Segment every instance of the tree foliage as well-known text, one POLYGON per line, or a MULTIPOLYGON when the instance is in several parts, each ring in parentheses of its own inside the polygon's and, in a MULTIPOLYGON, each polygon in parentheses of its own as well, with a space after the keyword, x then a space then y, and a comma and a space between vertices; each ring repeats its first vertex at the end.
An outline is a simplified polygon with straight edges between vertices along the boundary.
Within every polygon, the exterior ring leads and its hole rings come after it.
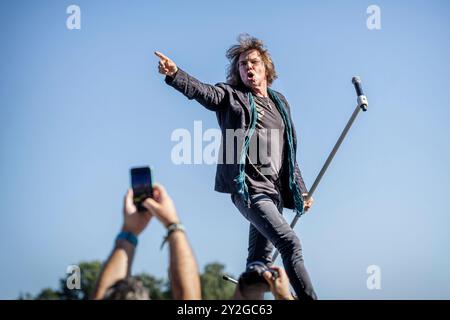
MULTIPOLYGON (((41 290, 38 294, 34 296, 28 293, 20 294, 19 299, 50 300, 85 300, 90 299, 95 288, 96 282, 101 270, 101 261, 93 261, 89 262, 82 262, 78 264, 81 272, 81 289, 69 289, 67 285, 68 274, 59 279, 59 286, 56 290, 48 287, 41 290)), ((218 299, 230 299, 234 293, 235 285, 222 279, 222 275, 225 269, 225 265, 218 263, 211 263, 206 265, 203 274, 200 275, 202 288, 202 295, 203 299, 211 300, 218 299)), ((158 300, 164 300, 171 299, 170 282, 165 279, 155 277, 147 273, 141 273, 136 275, 143 283, 144 286, 149 289, 151 299, 158 300)))
POLYGON ((223 280, 222 278, 225 268, 224 264, 216 263, 212 263, 205 266, 204 272, 201 276, 202 299, 207 300, 222 300, 231 299, 234 293, 235 285, 228 281, 223 280))

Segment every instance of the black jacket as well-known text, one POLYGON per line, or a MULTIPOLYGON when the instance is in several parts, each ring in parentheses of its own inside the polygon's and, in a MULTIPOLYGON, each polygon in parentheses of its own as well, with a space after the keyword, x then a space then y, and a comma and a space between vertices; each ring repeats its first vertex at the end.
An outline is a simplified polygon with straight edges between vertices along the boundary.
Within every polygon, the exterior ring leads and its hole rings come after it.
MULTIPOLYGON (((233 86, 225 83, 219 83, 215 85, 211 85, 203 83, 191 76, 179 68, 174 77, 166 77, 166 83, 185 95, 190 100, 194 99, 208 109, 216 113, 217 119, 222 132, 222 137, 226 137, 226 129, 242 129, 247 130, 250 122, 250 107, 247 96, 249 88, 233 86)), ((226 164, 225 161, 219 161, 217 165, 215 184, 215 190, 219 192, 228 193, 237 193, 237 187, 234 179, 239 173, 239 166, 238 162, 231 164, 226 164)), ((294 208, 293 198, 289 188, 289 176, 287 151, 285 152, 283 162, 283 168, 280 175, 281 188, 284 207, 292 209, 294 208)), ((308 193, 299 168, 297 162, 295 162, 295 173, 296 181, 300 189, 301 193, 308 193)), ((295 152, 297 143, 295 127, 292 121, 289 105, 284 96, 280 93, 276 93, 286 106, 293 131, 293 142, 295 152)), ((223 159, 226 159, 226 147, 223 146, 224 140, 222 138, 221 149, 223 159)))

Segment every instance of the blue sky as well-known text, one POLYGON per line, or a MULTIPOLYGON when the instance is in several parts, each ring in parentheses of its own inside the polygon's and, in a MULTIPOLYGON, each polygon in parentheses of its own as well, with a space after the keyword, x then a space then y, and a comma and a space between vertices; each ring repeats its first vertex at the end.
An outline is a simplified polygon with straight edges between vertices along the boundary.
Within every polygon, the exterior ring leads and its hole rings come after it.
MULTIPOLYGON (((14 299, 22 292, 36 293, 45 286, 56 288, 68 265, 107 257, 121 223, 122 198, 129 185, 129 167, 151 164, 155 180, 165 185, 175 202, 201 268, 207 263, 217 261, 225 264, 227 272, 237 275, 243 270, 246 256, 248 224, 231 203, 229 195, 213 192, 215 165, 174 165, 170 156, 175 143, 170 138, 172 131, 183 127, 193 133, 194 121, 202 121, 203 130, 218 127, 214 114, 165 85, 157 70, 157 60, 152 51, 158 50, 170 57, 182 68, 204 82, 213 83, 224 81, 227 62, 224 53, 240 33, 246 32, 262 39, 270 50, 280 77, 273 86, 285 95, 290 103, 299 136, 298 158, 307 186, 311 185, 356 105, 356 98, 350 77, 360 75, 370 104, 368 112, 360 114, 314 195, 315 205, 296 227, 304 248, 305 261, 319 297, 325 299, 450 299, 449 211, 447 207, 450 187, 449 94, 450 70, 450 4, 445 1, 245 1, 212 2, 208 1, 1 1, 0 6, 0 71, 0 160, 0 249, 2 253, 0 280, 0 299, 14 299), (71 3, 81 7, 81 30, 68 30, 66 9, 71 3), (366 8, 373 3, 381 8, 381 30, 368 30, 366 8), (369 265, 378 265, 381 271, 381 290, 369 290, 366 285, 369 265)), ((167 277, 168 252, 158 250, 164 234, 163 228, 155 219, 141 236, 133 272, 145 271, 160 277, 167 277)), ((290 210, 284 210, 289 221, 294 217, 290 210)))

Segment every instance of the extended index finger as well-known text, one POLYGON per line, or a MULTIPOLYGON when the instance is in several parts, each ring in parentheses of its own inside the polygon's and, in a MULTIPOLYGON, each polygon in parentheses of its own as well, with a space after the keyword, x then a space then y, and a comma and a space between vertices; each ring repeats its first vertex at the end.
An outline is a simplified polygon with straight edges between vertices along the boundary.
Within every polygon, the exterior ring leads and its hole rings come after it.
POLYGON ((160 59, 165 60, 170 60, 170 59, 160 52, 156 51, 155 52, 154 51, 155 55, 159 57, 160 59))

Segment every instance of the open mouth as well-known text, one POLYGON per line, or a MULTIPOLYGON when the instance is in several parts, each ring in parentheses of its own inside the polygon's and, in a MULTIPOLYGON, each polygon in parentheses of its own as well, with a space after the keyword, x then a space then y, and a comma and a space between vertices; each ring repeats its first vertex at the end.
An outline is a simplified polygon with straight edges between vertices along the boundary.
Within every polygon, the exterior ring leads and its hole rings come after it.
POLYGON ((248 71, 247 74, 247 76, 249 80, 253 80, 255 75, 253 72, 254 71, 248 71))

